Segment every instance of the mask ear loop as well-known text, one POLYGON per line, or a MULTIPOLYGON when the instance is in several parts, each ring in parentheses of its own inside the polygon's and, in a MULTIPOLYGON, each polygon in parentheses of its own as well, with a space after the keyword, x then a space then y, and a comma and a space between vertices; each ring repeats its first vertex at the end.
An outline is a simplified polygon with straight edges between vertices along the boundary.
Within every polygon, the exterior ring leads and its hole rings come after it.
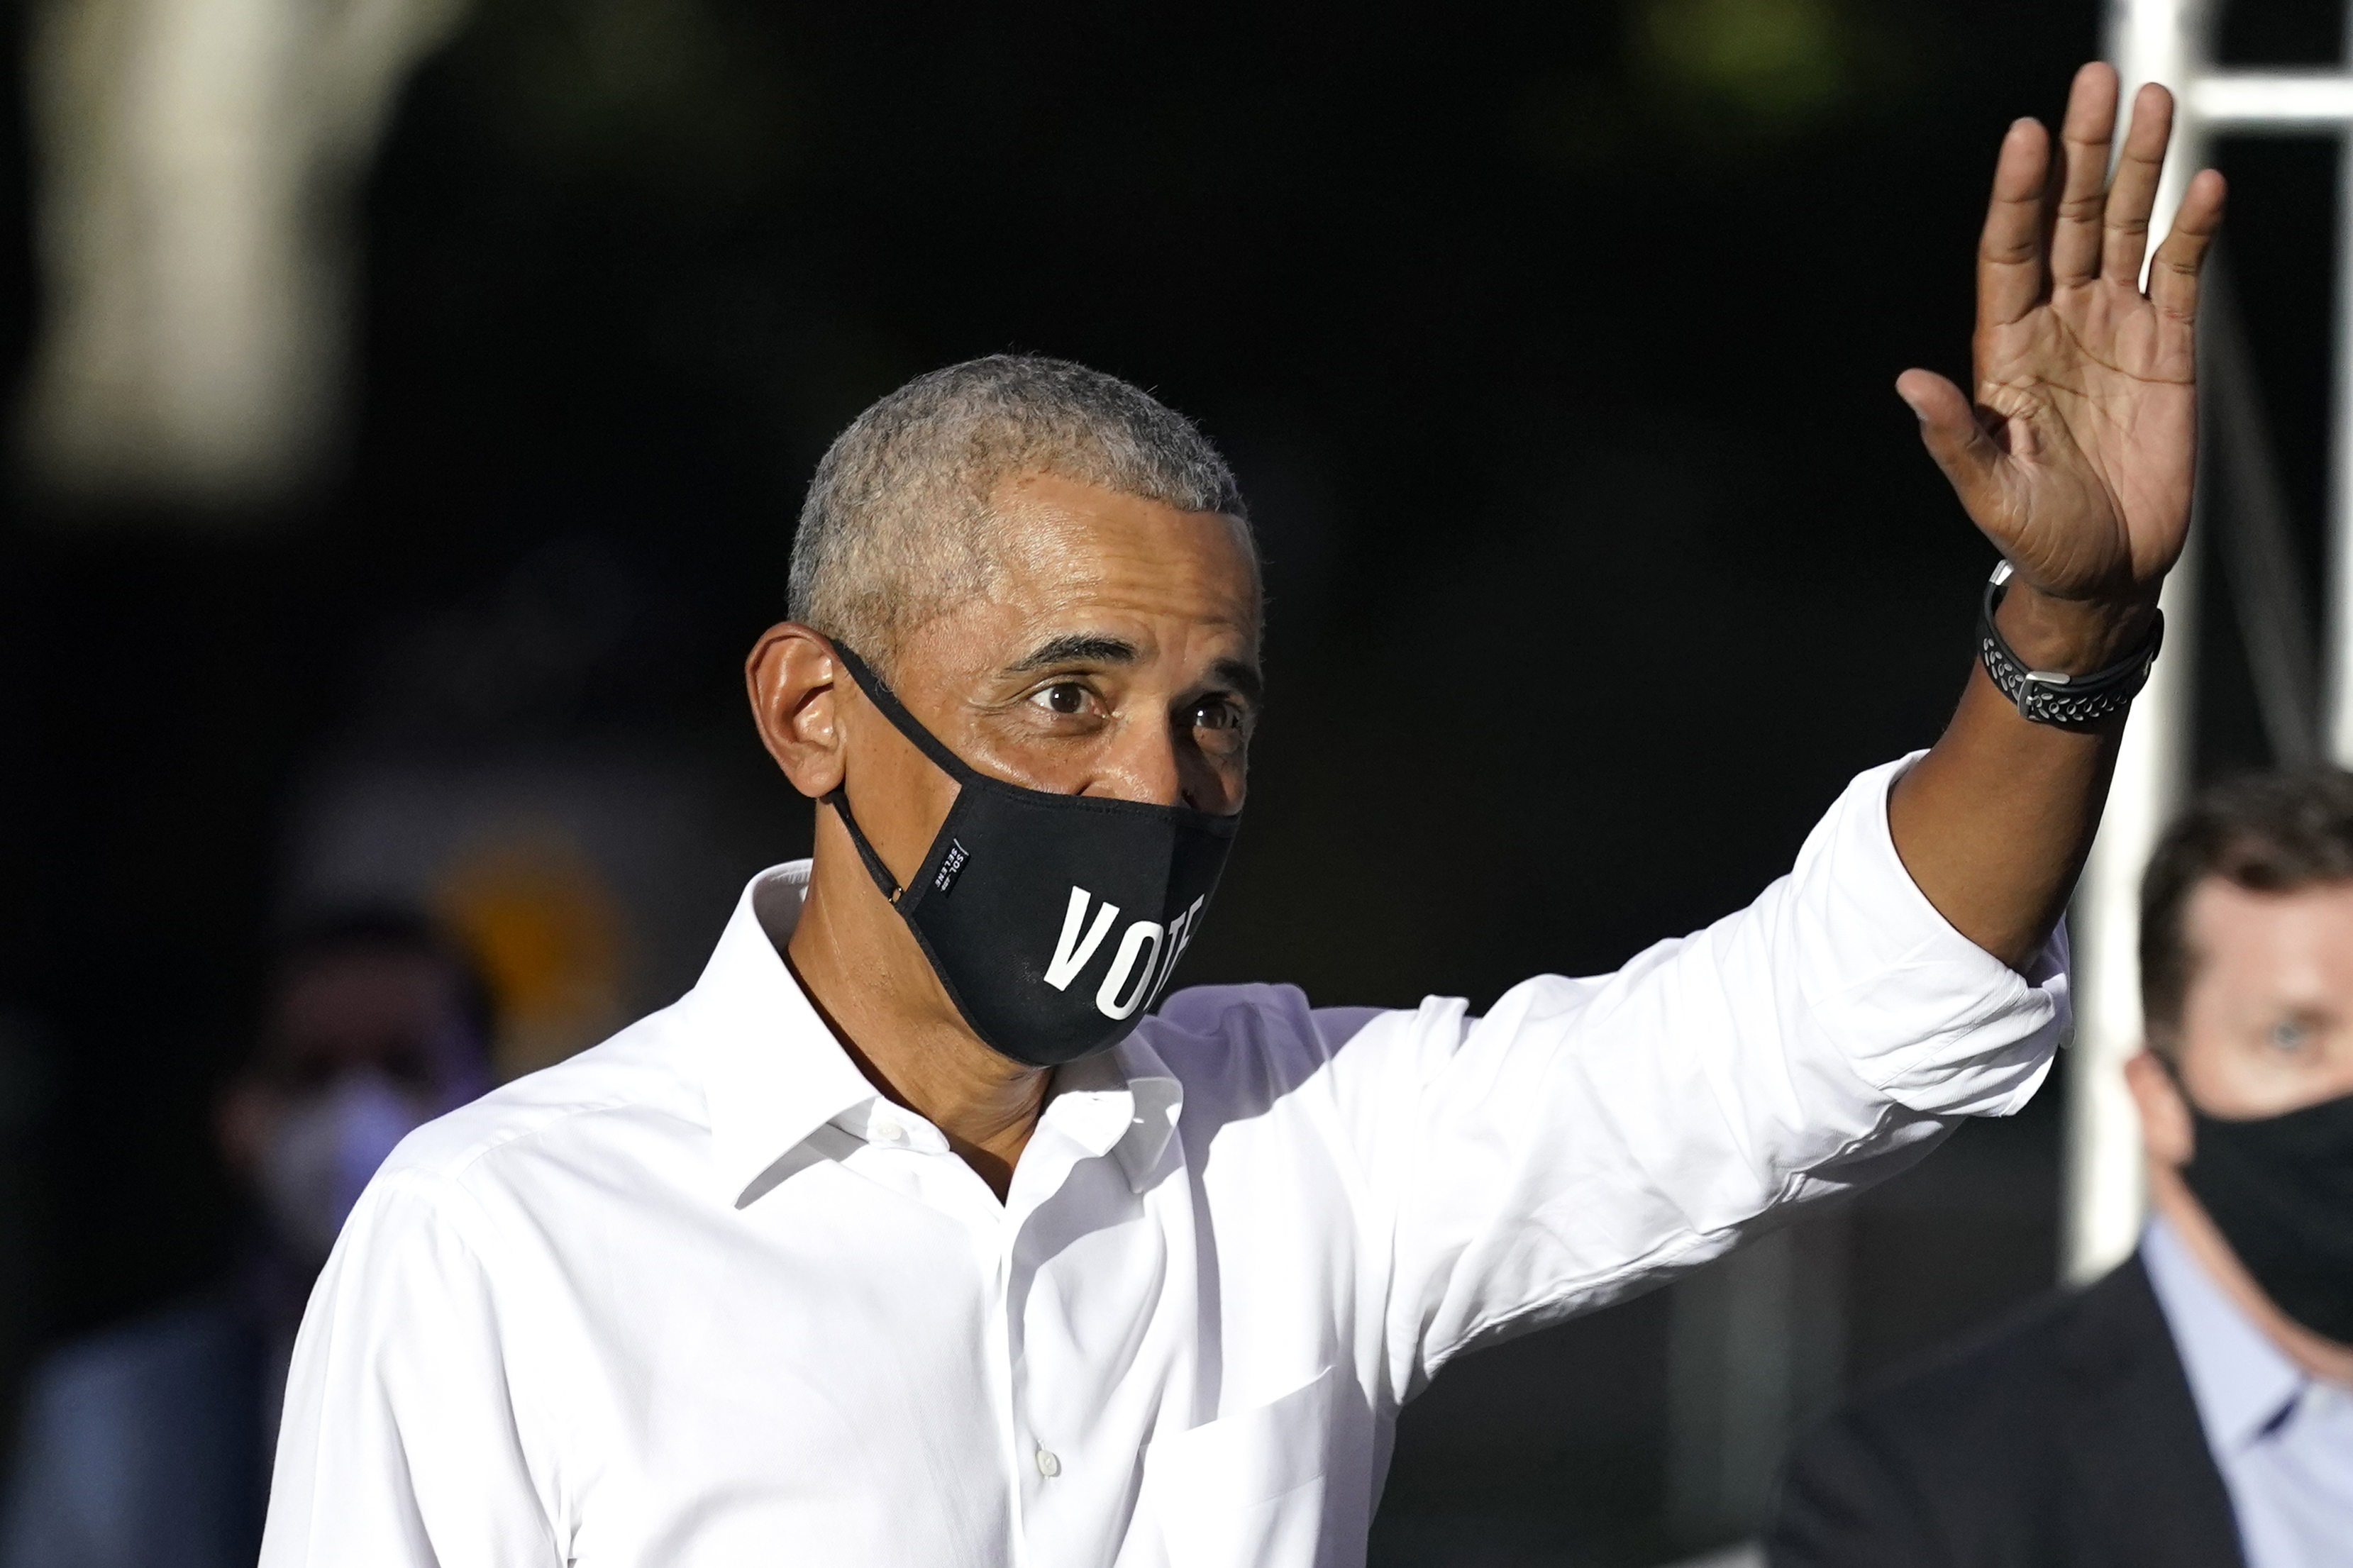
POLYGON ((900 732, 961 785, 977 776, 973 769, 951 751, 907 711, 886 683, 851 649, 838 641, 833 645, 836 653, 860 689, 900 732))
POLYGON ((835 809, 875 884, 892 905, 897 905, 904 890, 903 887, 897 883, 857 823, 849 808, 843 789, 838 786, 820 799, 835 809))
MULTIPOLYGON (((892 726, 962 786, 972 771, 907 712, 889 688, 854 652, 838 640, 833 643, 834 651, 861 693, 881 710, 892 726)), ((878 889, 894 907, 906 890, 898 883, 857 823, 848 803, 845 785, 839 785, 820 798, 836 811, 878 889)))

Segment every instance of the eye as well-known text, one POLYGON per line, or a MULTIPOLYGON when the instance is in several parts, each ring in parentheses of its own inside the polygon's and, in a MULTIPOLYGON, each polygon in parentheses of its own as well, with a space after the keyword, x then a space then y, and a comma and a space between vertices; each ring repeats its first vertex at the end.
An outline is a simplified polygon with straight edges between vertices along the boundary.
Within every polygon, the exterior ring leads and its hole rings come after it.
POLYGON ((2309 1025, 2299 1019, 2285 1019, 2274 1024, 2269 1033, 2269 1042, 2276 1049, 2288 1053, 2300 1053, 2310 1042, 2312 1032, 2309 1025))
POLYGON ((1051 684, 1034 693, 1029 700, 1050 712, 1060 715, 1076 715, 1085 710, 1089 695, 1086 687, 1077 682, 1063 681, 1051 684))
POLYGON ((1232 731, 1241 728, 1244 715, 1238 705, 1224 698, 1213 698, 1198 704, 1192 714, 1192 722, 1196 728, 1212 731, 1232 731))

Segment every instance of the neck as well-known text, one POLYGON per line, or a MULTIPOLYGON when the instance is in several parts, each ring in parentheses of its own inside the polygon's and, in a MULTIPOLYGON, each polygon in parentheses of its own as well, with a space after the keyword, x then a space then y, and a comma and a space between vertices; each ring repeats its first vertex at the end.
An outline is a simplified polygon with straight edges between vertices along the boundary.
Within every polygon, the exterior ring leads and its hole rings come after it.
POLYGON ((2195 1261, 2279 1351, 2311 1377, 2353 1389, 2353 1348, 2316 1333, 2284 1314, 2253 1279, 2192 1193, 2172 1167, 2152 1160, 2147 1174, 2152 1204, 2169 1224, 2195 1261))
POLYGON ((820 813, 818 843, 806 902, 784 957, 850 1059, 882 1095, 928 1120, 1002 1201, 1047 1097, 1050 1072, 1012 1061, 984 1046, 964 1023, 904 923, 880 893, 830 813, 820 813))

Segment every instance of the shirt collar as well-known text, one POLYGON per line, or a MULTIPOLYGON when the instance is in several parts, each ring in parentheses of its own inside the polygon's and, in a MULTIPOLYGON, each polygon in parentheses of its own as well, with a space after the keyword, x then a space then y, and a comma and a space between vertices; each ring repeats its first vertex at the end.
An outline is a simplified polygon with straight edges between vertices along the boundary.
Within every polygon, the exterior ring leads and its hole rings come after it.
POLYGON ((1114 1049, 1058 1068, 1057 1098, 1049 1113, 1076 1095, 1099 1101, 1100 1112, 1082 1103, 1084 1134, 1069 1128, 1092 1154, 1113 1153, 1134 1192, 1141 1194, 1150 1184, 1172 1139, 1182 1103, 1182 1088, 1139 1029, 1114 1049))
POLYGON ((2217 1448, 2236 1452, 2264 1436, 2299 1398, 2310 1380, 2253 1321, 2210 1275, 2162 1216, 2151 1217, 2141 1247, 2144 1264, 2178 1348, 2205 1428, 2217 1448))
POLYGON ((844 1112, 878 1097, 873 1087, 845 1055, 782 958, 807 894, 811 862, 803 859, 764 870, 748 884, 689 1001, 692 1041, 705 1093, 719 1180, 730 1205, 749 1203, 760 1178, 817 1130, 844 1112))
MULTIPOLYGON (((811 862, 805 859, 770 868, 750 881, 687 1003, 712 1134, 718 1179, 727 1203, 744 1207, 798 1165, 789 1159, 828 1122, 860 1129, 879 1093, 847 1057, 782 957, 807 896, 811 862)), ((1181 1086, 1139 1031, 1114 1050, 1060 1068, 1056 1099, 1049 1110, 1059 1129, 1092 1156, 1113 1152, 1134 1191, 1142 1192, 1155 1174, 1173 1134, 1182 1100, 1181 1086)))

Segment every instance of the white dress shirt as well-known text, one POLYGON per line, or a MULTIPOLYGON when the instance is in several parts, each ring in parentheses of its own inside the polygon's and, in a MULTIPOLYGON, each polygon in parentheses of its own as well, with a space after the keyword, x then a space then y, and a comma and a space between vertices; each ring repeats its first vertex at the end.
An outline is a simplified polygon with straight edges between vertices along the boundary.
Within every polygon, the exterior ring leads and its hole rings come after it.
POLYGON ((2247 1568, 2341 1568, 2353 1559, 2353 1392, 2313 1378, 2286 1356, 2205 1270, 2169 1226, 2153 1218, 2141 1243, 2143 1262, 2182 1362, 2209 1444, 2231 1500, 2247 1568))
POLYGON ((1860 776, 1808 839, 1794 868, 1746 910, 1600 977, 1526 981, 1482 1018, 1441 997, 1408 1010, 1318 1009, 1286 986, 1181 991, 1113 1052, 1064 1068, 1002 1204, 924 1119, 879 1096, 837 1045, 779 958, 806 893, 806 862, 755 878, 693 991, 594 1050, 512 1085, 413 1134, 363 1197, 317 1287, 294 1356, 263 1568, 780 1564, 1296 1565, 1361 1563, 1398 1408, 1458 1352, 1619 1299, 1726 1251, 1775 1207, 1850 1188, 1915 1159, 1956 1116, 2014 1111, 2039 1085, 2067 1016, 2063 947, 2019 975, 1955 932, 1911 883, 1890 843, 1883 800, 1901 763, 1860 776))

